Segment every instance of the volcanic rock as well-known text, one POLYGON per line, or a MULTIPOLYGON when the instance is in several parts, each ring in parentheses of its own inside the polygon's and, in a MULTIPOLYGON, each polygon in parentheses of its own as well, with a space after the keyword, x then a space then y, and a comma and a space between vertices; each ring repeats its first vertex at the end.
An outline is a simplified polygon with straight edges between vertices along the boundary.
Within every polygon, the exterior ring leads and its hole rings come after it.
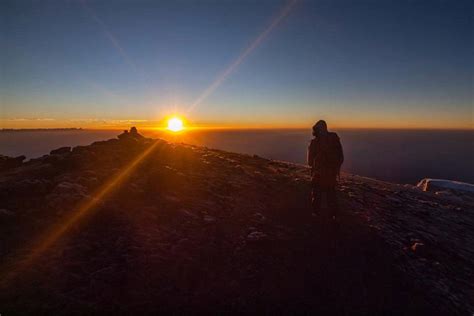
POLYGON ((50 152, 50 155, 60 155, 67 154, 71 152, 71 147, 60 147, 60 148, 53 150, 50 152))
POLYGON ((4 170, 9 169, 16 168, 22 165, 23 161, 27 158, 25 156, 11 157, 0 155, 0 170, 4 170))
POLYGON ((420 314, 470 315, 474 310, 472 276, 474 272, 474 202, 462 195, 462 199, 447 198, 445 193, 434 194, 410 187, 342 173, 337 193, 340 205, 337 223, 325 220, 325 216, 312 217, 310 201, 311 181, 306 166, 200 147, 144 138, 135 129, 117 139, 97 142, 89 146, 76 146, 71 151, 61 148, 44 157, 23 162, 24 158, 0 157, 0 257, 0 309, 0 314, 183 314, 198 313, 229 314, 420 314))

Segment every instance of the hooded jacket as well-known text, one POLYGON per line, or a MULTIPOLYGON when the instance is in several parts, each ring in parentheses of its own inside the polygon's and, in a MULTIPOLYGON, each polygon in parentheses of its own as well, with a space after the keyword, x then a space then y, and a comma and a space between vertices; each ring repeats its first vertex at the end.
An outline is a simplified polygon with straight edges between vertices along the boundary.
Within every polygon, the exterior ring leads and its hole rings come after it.
POLYGON ((326 135, 318 136, 311 140, 311 142, 308 148, 308 165, 312 167, 311 172, 313 180, 313 183, 323 186, 332 186, 336 185, 338 175, 342 164, 344 160, 343 149, 339 138, 337 134, 333 132, 328 132, 326 135))

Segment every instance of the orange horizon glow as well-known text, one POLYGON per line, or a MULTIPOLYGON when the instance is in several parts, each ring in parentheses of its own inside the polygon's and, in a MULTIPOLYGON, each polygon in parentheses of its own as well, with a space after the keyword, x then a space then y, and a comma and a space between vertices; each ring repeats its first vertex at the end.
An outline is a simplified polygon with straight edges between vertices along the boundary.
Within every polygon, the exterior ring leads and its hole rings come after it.
MULTIPOLYGON (((191 122, 184 119, 180 116, 168 116, 161 120, 147 120, 143 119, 129 120, 124 119, 116 120, 90 120, 78 121, 74 120, 48 119, 41 120, 37 119, 12 119, 10 120, 0 119, 0 129, 43 129, 80 128, 90 130, 121 130, 130 128, 132 126, 145 130, 169 130, 168 121, 174 117, 180 118, 184 130, 207 130, 230 129, 240 130, 251 129, 307 129, 311 127, 317 119, 316 118, 312 121, 298 123, 286 124, 262 120, 260 123, 248 122, 191 122)), ((453 130, 470 130, 474 129, 474 122, 470 124, 460 124, 457 122, 451 122, 432 124, 425 122, 407 121, 400 123, 399 121, 393 122, 381 120, 367 121, 350 121, 332 120, 326 118, 330 129, 420 129, 453 130)))

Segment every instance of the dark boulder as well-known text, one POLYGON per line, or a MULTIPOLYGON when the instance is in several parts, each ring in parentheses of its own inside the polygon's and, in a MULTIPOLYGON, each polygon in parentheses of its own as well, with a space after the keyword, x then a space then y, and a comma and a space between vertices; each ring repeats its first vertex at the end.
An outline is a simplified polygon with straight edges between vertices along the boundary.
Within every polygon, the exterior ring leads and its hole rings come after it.
POLYGON ((99 141, 93 142, 91 145, 92 147, 105 146, 115 145, 118 144, 119 140, 120 139, 108 139, 110 140, 99 141))
POLYGON ((77 154, 88 153, 90 150, 88 146, 77 146, 73 148, 72 151, 73 154, 77 154))
POLYGON ((60 147, 60 148, 53 150, 50 152, 50 155, 61 155, 66 154, 71 152, 71 147, 60 147))
POLYGON ((48 206, 62 213, 63 211, 72 210, 76 204, 85 198, 87 198, 87 188, 82 185, 77 183, 65 182, 60 182, 46 198, 48 206))
POLYGON ((0 155, 0 170, 5 170, 18 167, 21 166, 26 158, 25 156, 11 157, 0 155))
POLYGON ((49 190, 51 185, 51 181, 43 179, 33 179, 35 178, 29 179, 27 178, 22 180, 14 182, 5 182, 6 187, 1 188, 3 192, 1 192, 7 194, 10 196, 26 196, 30 197, 33 195, 39 195, 47 193, 49 190))

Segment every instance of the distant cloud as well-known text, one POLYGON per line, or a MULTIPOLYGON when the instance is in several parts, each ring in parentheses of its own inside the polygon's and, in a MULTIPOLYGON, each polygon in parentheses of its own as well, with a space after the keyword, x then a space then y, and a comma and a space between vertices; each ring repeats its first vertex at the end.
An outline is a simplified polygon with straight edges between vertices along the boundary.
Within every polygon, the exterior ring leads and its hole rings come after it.
POLYGON ((68 127, 75 126, 73 127, 95 128, 119 128, 136 125, 137 126, 154 126, 159 123, 156 121, 144 119, 115 119, 93 118, 73 118, 69 119, 53 118, 10 118, 0 119, 0 128, 45 128, 68 127))
POLYGON ((68 119, 67 121, 74 124, 87 125, 93 125, 98 127, 102 126, 103 127, 116 127, 120 126, 120 127, 128 125, 132 125, 136 124, 138 125, 146 123, 150 123, 154 122, 149 120, 143 119, 113 119, 91 118, 86 118, 82 119, 78 118, 79 119, 68 119))
POLYGON ((115 120, 109 121, 112 123, 136 123, 149 122, 149 120, 139 119, 135 120, 115 120))
POLYGON ((8 119, 5 121, 16 122, 24 122, 35 121, 33 122, 42 121, 55 121, 55 119, 51 118, 11 118, 13 119, 8 119))
POLYGON ((87 118, 85 119, 70 119, 67 121, 73 122, 94 123, 116 124, 131 123, 136 123, 149 122, 149 120, 143 119, 111 119, 91 118, 87 118))

